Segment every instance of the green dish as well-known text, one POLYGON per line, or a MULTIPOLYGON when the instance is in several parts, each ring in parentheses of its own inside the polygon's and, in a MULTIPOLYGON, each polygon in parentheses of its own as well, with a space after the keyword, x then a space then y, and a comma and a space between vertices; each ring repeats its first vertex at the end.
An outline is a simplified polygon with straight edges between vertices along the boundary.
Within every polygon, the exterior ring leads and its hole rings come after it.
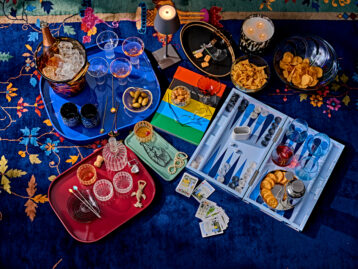
POLYGON ((184 165, 181 167, 176 169, 175 173, 171 174, 168 172, 168 168, 174 164, 174 160, 176 155, 178 151, 162 137, 157 133, 153 130, 153 138, 150 142, 144 143, 138 141, 133 132, 125 138, 125 145, 131 149, 139 158, 149 166, 165 180, 170 181, 174 179, 184 168, 186 166, 187 160, 184 160, 184 165))

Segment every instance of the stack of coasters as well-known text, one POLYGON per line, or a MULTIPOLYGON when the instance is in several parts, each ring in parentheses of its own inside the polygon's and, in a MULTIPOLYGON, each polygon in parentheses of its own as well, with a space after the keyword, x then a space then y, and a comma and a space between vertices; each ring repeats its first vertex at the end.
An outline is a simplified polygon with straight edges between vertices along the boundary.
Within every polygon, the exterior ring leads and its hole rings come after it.
POLYGON ((203 238, 215 235, 222 234, 228 226, 229 218, 223 209, 214 202, 207 200, 203 200, 200 204, 195 216, 203 221, 199 223, 201 234, 203 238))
POLYGON ((223 233, 228 226, 229 218, 223 209, 214 202, 207 200, 207 199, 215 190, 206 180, 202 181, 195 189, 195 186, 199 179, 187 173, 184 173, 176 189, 176 193, 177 192, 187 197, 193 196, 200 204, 195 216, 203 221, 199 223, 201 234, 203 238, 223 233))

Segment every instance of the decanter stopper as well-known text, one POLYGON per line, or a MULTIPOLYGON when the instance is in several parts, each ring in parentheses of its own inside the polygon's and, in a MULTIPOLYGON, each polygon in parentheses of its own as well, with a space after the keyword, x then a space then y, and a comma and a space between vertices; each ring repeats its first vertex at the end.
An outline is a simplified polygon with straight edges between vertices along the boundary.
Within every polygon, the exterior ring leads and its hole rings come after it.
POLYGON ((119 147, 118 149, 118 144, 116 138, 112 137, 110 137, 108 141, 109 143, 109 147, 111 152, 115 154, 118 153, 119 147))

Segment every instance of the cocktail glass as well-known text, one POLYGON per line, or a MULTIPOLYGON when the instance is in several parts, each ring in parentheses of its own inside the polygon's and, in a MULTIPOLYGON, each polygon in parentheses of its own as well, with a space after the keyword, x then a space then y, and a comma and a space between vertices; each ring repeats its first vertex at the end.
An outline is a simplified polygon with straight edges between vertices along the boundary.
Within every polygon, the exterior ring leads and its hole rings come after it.
POLYGON ((123 52, 129 57, 130 57, 130 61, 132 65, 138 65, 139 63, 139 56, 143 53, 144 49, 144 43, 140 38, 136 37, 128 37, 123 41, 122 48, 123 52))
POLYGON ((117 58, 113 60, 110 65, 110 70, 113 76, 117 78, 118 78, 119 84, 122 85, 126 85, 127 81, 126 79, 130 74, 132 70, 132 66, 130 62, 130 61, 125 58, 117 58))
POLYGON ((87 72, 88 72, 89 75, 95 78, 97 85, 103 85, 105 82, 105 78, 108 72, 109 68, 109 66, 107 62, 104 58, 100 57, 95 57, 89 60, 90 65, 87 72))
POLYGON ((115 57, 114 50, 118 45, 119 40, 118 36, 115 32, 108 30, 102 32, 97 36, 96 40, 97 46, 101 49, 105 51, 105 55, 107 59, 112 59, 115 57))

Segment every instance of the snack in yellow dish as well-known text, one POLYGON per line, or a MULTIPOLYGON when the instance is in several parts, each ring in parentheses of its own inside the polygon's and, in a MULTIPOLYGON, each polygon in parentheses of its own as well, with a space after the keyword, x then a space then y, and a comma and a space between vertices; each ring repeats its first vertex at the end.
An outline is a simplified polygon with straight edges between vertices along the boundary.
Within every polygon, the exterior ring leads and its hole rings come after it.
MULTIPOLYGON (((278 206, 278 202, 274 195, 273 195, 271 190, 275 185, 276 184, 280 184, 284 186, 288 183, 288 181, 285 177, 285 172, 278 170, 277 171, 269 173, 266 176, 262 181, 260 185, 260 193, 263 200, 266 204, 272 208, 276 208, 278 206)), ((283 201, 287 199, 287 194, 285 193, 283 197, 283 201)))
POLYGON ((179 106, 183 106, 187 105, 190 101, 190 90, 183 86, 178 86, 174 88, 171 94, 171 100, 173 104, 179 106))
POLYGON ((305 89, 309 87, 313 87, 317 85, 318 79, 323 76, 323 71, 321 67, 311 66, 308 58, 303 59, 299 56, 295 56, 290 52, 285 52, 282 59, 280 60, 279 65, 282 70, 282 74, 287 80, 289 82, 300 88, 305 89))
POLYGON ((232 69, 232 77, 235 82, 240 86, 250 90, 255 90, 261 88, 267 81, 268 76, 265 72, 265 70, 266 66, 257 66, 251 63, 250 63, 248 59, 235 63, 232 69))

